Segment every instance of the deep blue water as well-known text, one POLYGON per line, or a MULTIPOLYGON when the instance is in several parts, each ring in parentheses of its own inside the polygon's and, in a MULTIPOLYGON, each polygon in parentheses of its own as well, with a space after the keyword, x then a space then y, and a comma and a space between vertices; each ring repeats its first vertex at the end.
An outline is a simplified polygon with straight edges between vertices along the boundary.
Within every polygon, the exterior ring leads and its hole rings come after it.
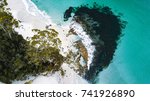
POLYGON ((120 44, 119 42, 118 48, 115 53, 114 59, 107 69, 106 69, 99 74, 97 83, 150 83, 150 31, 150 5, 150 0, 68 0, 32 0, 38 7, 40 10, 44 10, 47 14, 51 16, 52 20, 57 23, 61 23, 63 20, 63 14, 66 9, 70 6, 78 6, 82 4, 91 4, 94 2, 96 2, 101 5, 105 5, 110 7, 117 15, 117 13, 121 13, 123 14, 122 19, 128 22, 127 26, 126 27, 123 31, 124 35, 120 40, 120 44))

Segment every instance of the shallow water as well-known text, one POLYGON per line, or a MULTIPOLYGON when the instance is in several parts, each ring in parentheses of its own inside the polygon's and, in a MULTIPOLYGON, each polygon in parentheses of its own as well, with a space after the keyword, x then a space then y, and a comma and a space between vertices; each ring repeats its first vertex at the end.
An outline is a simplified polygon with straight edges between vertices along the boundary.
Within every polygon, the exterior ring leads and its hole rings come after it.
POLYGON ((38 7, 41 10, 43 10, 50 15, 53 21, 57 23, 62 23, 63 21, 63 14, 66 9, 70 6, 78 6, 82 4, 92 4, 94 1, 101 5, 105 5, 108 6, 113 9, 114 12, 123 14, 122 19, 128 22, 127 26, 126 27, 123 31, 124 35, 121 39, 117 49, 113 60, 109 67, 100 73, 98 77, 97 83, 150 83, 150 56, 149 58, 150 52, 150 41, 149 43, 150 35, 149 27, 150 23, 150 8, 149 3, 150 5, 150 0, 144 0, 140 1, 134 0, 105 0, 69 0, 71 1, 65 0, 44 0, 44 3, 43 0, 32 0, 38 7))

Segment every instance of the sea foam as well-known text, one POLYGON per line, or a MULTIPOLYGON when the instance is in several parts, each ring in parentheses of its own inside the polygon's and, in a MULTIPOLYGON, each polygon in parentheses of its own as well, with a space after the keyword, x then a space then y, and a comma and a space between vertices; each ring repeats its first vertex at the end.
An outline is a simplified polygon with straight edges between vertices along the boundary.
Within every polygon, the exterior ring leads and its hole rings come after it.
MULTIPOLYGON (((30 0, 22 0, 25 6, 28 13, 34 16, 38 16, 36 17, 41 16, 46 19, 47 19, 48 23, 47 21, 48 24, 52 23, 51 19, 49 15, 46 15, 48 14, 44 11, 39 10, 35 4, 30 0)), ((54 23, 53 22, 53 24, 54 24, 54 23)))
POLYGON ((71 28, 73 28, 80 38, 82 42, 86 48, 88 53, 88 62, 87 63, 88 67, 88 71, 90 69, 90 65, 92 62, 94 55, 93 55, 95 50, 95 46, 93 45, 92 44, 93 41, 91 39, 89 35, 87 35, 87 34, 83 29, 81 25, 76 22, 73 21, 71 25, 71 28))
MULTIPOLYGON (((41 75, 40 75, 36 77, 32 77, 33 83, 73 83, 71 84, 76 83, 89 83, 81 77, 74 71, 71 68, 70 70, 70 65, 66 65, 68 64, 62 66, 62 68, 66 70, 65 75, 64 77, 59 74, 59 72, 57 72, 53 74, 51 74, 51 73, 44 77, 41 75), (50 77, 51 79, 52 77, 52 81, 48 81, 51 80, 50 77)), ((74 43, 72 42, 76 40, 73 40, 77 38, 72 39, 74 38, 70 38, 70 41, 68 37, 67 39, 68 39, 68 41, 69 42, 65 42, 66 40, 62 40, 67 38, 64 36, 65 34, 63 33, 68 32, 69 29, 67 28, 63 29, 63 27, 61 26, 59 26, 54 23, 52 23, 51 18, 46 12, 39 10, 35 4, 30 0, 22 0, 26 8, 27 12, 33 16, 37 17, 41 16, 45 19, 49 19, 48 20, 47 24, 51 24, 55 26, 56 31, 58 31, 59 35, 57 36, 62 37, 62 36, 65 37, 60 40, 63 41, 66 43, 64 44, 67 46, 64 47, 66 51, 67 50, 70 49, 66 47, 71 46, 70 43, 74 43), (64 29, 66 31, 63 31, 64 29)), ((66 26, 69 27, 69 23, 68 22, 66 26)), ((77 32, 81 32, 80 31, 82 32, 83 31, 81 30, 77 32)), ((86 35, 85 38, 83 39, 86 39, 86 35)), ((65 22, 64 26, 66 24, 65 22)), ((88 42, 90 42, 89 40, 88 42)), ((91 49, 90 47, 89 49, 91 49)), ((31 78, 30 76, 29 78, 31 78)))

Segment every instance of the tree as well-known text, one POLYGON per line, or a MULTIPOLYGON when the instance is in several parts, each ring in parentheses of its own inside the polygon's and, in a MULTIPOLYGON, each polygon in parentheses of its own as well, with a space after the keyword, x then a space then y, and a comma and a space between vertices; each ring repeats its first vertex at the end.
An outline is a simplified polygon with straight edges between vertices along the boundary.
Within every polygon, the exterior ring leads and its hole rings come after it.
POLYGON ((25 74, 20 72, 21 69, 26 67, 27 66, 25 62, 26 62, 25 56, 26 46, 26 42, 21 35, 17 35, 19 34, 13 30, 15 29, 13 28, 18 27, 18 21, 12 17, 11 13, 6 9, 5 8, 5 7, 7 4, 6 0, 4 0, 0 2, 0 35, 0 81, 4 82, 5 83, 11 83, 11 80, 18 79, 16 78, 20 78, 25 74))
POLYGON ((32 38, 28 39, 28 41, 23 38, 22 35, 20 35, 13 29, 19 26, 19 21, 16 20, 6 8, 5 10, 5 5, 7 5, 7 4, 6 0, 2 0, 4 1, 0 1, 0 81, 6 83, 10 83, 14 80, 20 80, 25 79, 30 75, 37 75, 44 72, 54 72, 60 70, 63 75, 63 72, 61 68, 61 64, 63 63, 63 57, 59 52, 59 46, 62 42, 57 37, 58 33, 53 29, 49 29, 41 31, 37 29, 32 30, 38 34, 35 34, 32 38))
POLYGON ((58 32, 57 32, 53 29, 49 29, 41 31, 37 29, 32 30, 36 32, 36 33, 32 38, 28 39, 28 41, 30 45, 28 49, 27 54, 29 58, 29 62, 30 64, 34 64, 34 65, 36 69, 34 69, 35 71, 35 73, 39 73, 48 71, 49 72, 53 72, 57 71, 62 70, 61 67, 62 64, 64 59, 62 55, 59 53, 60 49, 59 51, 59 47, 61 43, 61 42, 59 38, 57 38, 58 32))

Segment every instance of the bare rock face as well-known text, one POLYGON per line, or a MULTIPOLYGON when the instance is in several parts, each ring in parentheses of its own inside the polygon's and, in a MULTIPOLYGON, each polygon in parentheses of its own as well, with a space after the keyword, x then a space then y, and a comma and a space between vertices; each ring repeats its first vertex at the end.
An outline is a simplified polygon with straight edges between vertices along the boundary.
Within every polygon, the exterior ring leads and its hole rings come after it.
MULTIPOLYGON (((78 51, 74 52, 71 50, 70 51, 67 57, 67 58, 69 62, 69 64, 73 65, 72 66, 72 69, 78 74, 82 77, 83 77, 88 69, 87 65, 88 59, 88 53, 86 48, 80 39, 74 42, 72 47, 73 47, 78 51)), ((68 31, 67 37, 71 35, 73 35, 77 37, 78 35, 78 33, 74 30, 76 29, 72 28, 68 31)))
POLYGON ((82 42, 81 41, 77 41, 76 44, 76 46, 79 50, 81 54, 81 55, 85 61, 88 61, 88 53, 86 48, 82 42))

